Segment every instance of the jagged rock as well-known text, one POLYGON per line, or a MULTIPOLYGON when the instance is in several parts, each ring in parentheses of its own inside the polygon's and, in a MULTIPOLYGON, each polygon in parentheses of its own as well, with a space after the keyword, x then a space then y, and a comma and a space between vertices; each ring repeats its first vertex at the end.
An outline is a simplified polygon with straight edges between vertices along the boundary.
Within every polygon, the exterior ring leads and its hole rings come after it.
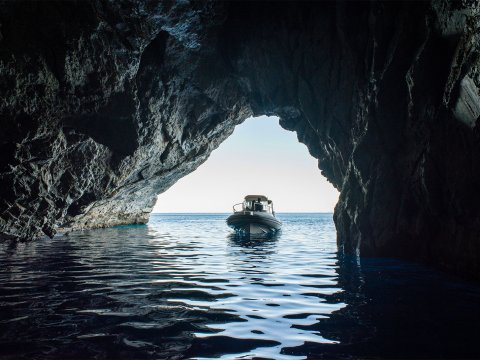
POLYGON ((157 195, 200 165, 219 144, 232 133, 235 126, 251 115, 279 115, 283 128, 293 130, 319 161, 319 168, 341 193, 335 212, 340 251, 380 256, 401 256, 427 261, 467 275, 480 276, 480 220, 478 187, 480 183, 478 126, 480 89, 479 60, 479 7, 476 3, 443 1, 425 2, 326 2, 310 3, 296 2, 126 1, 91 1, 71 2, 4 2, 0 8, 0 87, 1 91, 0 232, 5 236, 25 239, 46 235, 51 236, 60 228, 87 228, 146 222, 157 195))

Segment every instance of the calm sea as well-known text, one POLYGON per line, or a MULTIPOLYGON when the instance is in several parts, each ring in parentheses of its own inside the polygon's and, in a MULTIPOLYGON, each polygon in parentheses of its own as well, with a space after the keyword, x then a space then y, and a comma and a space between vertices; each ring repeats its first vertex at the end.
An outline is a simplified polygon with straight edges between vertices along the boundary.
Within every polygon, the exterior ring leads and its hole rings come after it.
POLYGON ((227 214, 153 214, 149 225, 121 227, 73 233, 67 236, 27 243, 0 243, 0 359, 187 359, 237 359, 480 358, 480 284, 466 282, 422 266, 397 260, 348 258, 337 255, 335 232, 331 214, 279 214, 284 230, 274 238, 261 241, 235 238, 224 222, 227 214))

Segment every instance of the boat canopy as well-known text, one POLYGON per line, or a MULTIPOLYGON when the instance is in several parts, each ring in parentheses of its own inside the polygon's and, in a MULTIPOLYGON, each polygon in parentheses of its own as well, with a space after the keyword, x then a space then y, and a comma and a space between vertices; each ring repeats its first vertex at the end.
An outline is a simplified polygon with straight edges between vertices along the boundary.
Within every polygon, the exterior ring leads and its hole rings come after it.
POLYGON ((247 201, 269 201, 267 197, 263 195, 247 195, 244 200, 247 201))

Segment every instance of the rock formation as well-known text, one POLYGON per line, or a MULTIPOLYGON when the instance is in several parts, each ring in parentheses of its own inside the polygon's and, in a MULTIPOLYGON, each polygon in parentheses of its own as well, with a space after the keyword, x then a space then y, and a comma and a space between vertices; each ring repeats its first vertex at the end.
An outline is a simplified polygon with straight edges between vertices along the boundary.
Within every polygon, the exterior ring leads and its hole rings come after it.
POLYGON ((317 2, 256 2, 93 0, 73 2, 4 2, 0 8, 0 125, 0 231, 3 237, 25 239, 54 235, 59 228, 77 229, 146 222, 157 195, 204 162, 212 150, 231 134, 235 126, 251 115, 278 115, 283 128, 297 132, 298 138, 319 161, 319 168, 341 193, 335 212, 340 252, 380 256, 398 256, 425 261, 469 276, 480 277, 480 213, 476 206, 480 201, 480 145, 477 124, 480 114, 479 5, 474 2, 317 2))

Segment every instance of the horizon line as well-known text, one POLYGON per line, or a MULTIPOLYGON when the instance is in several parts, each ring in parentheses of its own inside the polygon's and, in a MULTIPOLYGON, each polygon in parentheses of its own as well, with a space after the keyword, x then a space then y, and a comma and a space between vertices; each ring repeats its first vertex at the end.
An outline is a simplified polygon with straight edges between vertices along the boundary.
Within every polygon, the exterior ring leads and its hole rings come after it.
MULTIPOLYGON (((332 214, 335 212, 331 211, 289 211, 283 211, 281 212, 274 212, 277 214, 332 214)), ((149 214, 229 214, 233 212, 231 212, 152 212, 149 214)))

